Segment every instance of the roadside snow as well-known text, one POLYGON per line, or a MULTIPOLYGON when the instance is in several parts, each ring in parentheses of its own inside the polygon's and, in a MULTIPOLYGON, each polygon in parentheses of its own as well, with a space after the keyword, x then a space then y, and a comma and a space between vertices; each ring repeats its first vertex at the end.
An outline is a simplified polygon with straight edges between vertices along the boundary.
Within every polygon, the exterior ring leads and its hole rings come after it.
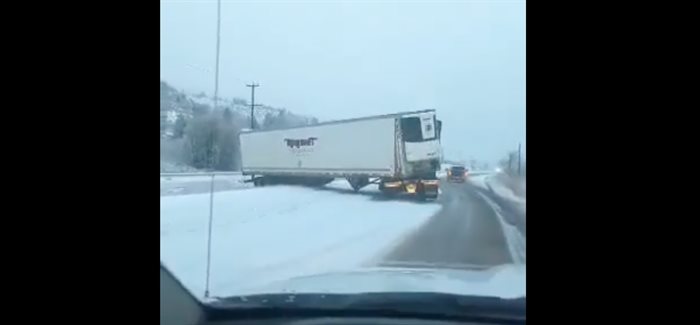
POLYGON ((491 178, 486 178, 486 180, 490 186, 494 193, 503 198, 524 205, 527 200, 523 197, 519 196, 514 193, 512 189, 509 188, 501 182, 494 177, 489 177, 491 178))
POLYGON ((486 183, 486 178, 490 176, 491 175, 479 175, 477 176, 470 176, 468 177, 468 181, 477 186, 488 190, 488 187, 486 183))
POLYGON ((160 164, 160 172, 163 173, 176 173, 195 172, 199 172, 199 170, 187 165, 172 162, 166 161, 161 159, 160 164))
POLYGON ((523 197, 517 195, 509 188, 501 182, 495 174, 487 174, 483 175, 478 175, 470 176, 469 179, 470 182, 475 185, 485 189, 491 189, 494 193, 503 198, 512 201, 524 204, 526 199, 523 197))
MULTIPOLYGON (((335 182, 322 189, 283 186, 252 188, 247 190, 216 192, 214 199, 214 217, 212 233, 210 296, 233 295, 246 289, 293 277, 347 269, 361 266, 375 258, 400 238, 420 226, 440 208, 439 204, 379 200, 373 192, 377 190, 370 186, 359 193, 353 193, 341 182, 335 182)), ((195 296, 202 297, 205 289, 206 256, 209 203, 209 194, 161 196, 161 260, 195 296)))
MULTIPOLYGON (((207 193, 211 191, 212 181, 212 177, 204 175, 202 176, 161 176, 160 180, 161 196, 170 195, 176 195, 202 193, 207 193)), ((241 189, 253 187, 252 183, 244 183, 245 176, 238 174, 233 175, 216 175, 214 179, 214 191, 228 191, 237 189, 241 189)))
POLYGON ((524 216, 526 216, 526 198, 517 195, 509 188, 501 182, 495 174, 488 174, 469 177, 469 181, 473 184, 484 189, 492 191, 495 195, 508 202, 524 216))

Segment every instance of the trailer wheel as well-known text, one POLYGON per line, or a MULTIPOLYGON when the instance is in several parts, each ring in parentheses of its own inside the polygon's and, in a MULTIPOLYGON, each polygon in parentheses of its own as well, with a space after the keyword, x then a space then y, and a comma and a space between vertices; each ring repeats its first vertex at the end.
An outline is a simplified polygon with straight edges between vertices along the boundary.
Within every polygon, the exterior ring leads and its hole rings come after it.
POLYGON ((264 186, 264 178, 262 177, 256 177, 253 182, 255 187, 260 187, 264 186))

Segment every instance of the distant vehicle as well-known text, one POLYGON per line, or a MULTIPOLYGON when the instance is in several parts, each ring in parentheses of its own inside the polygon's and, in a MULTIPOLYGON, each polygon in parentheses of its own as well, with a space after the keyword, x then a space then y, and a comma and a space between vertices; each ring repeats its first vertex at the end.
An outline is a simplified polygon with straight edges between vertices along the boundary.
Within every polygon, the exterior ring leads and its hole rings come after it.
POLYGON ((441 121, 437 120, 435 110, 424 110, 327 122, 301 127, 273 130, 242 131, 239 136, 241 146, 242 174, 251 176, 251 181, 257 186, 276 184, 295 184, 321 186, 331 182, 336 178, 346 178, 355 192, 370 184, 378 184, 380 191, 386 194, 408 193, 420 198, 435 199, 438 195, 438 181, 435 173, 440 169, 441 155, 440 139, 441 121))
POLYGON ((468 169, 467 169, 463 166, 453 166, 448 169, 447 176, 447 180, 450 182, 465 182, 468 174, 468 169))

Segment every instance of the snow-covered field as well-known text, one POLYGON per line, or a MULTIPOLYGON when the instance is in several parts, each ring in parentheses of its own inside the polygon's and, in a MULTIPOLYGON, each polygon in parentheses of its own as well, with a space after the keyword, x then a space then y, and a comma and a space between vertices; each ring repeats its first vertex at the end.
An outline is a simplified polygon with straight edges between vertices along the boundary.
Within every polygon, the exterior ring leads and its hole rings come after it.
POLYGON ((160 172, 163 173, 185 173, 198 172, 200 171, 192 167, 182 164, 175 163, 173 162, 165 161, 161 159, 160 164, 160 172))
MULTIPOLYGON (((354 268, 371 265, 402 238, 421 225, 441 207, 436 203, 422 203, 381 199, 373 186, 353 194, 345 181, 339 181, 328 185, 323 189, 282 186, 255 188, 245 190, 216 192, 214 198, 214 217, 212 233, 210 296, 234 295, 246 289, 293 277, 354 268)), ((209 194, 193 194, 189 195, 161 196, 161 261, 197 296, 202 298, 205 288, 209 194)))
MULTIPOLYGON (((211 191, 212 179, 211 175, 193 176, 161 176, 160 180, 161 196, 170 195, 178 195, 200 193, 207 193, 211 191)), ((253 187, 252 183, 244 183, 245 177, 239 173, 231 175, 216 175, 214 178, 214 192, 248 188, 253 187)))
POLYGON ((490 187, 493 192, 503 198, 506 199, 517 202, 525 203, 525 198, 517 195, 509 188, 498 179, 495 174, 484 174, 482 175, 477 175, 469 177, 470 182, 480 187, 487 189, 490 187))

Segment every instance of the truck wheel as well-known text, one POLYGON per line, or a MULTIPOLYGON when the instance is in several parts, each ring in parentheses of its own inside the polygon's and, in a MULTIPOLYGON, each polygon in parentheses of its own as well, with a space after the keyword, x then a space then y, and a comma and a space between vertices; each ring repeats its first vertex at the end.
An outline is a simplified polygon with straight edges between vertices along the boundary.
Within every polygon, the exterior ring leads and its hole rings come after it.
POLYGON ((259 177, 254 179, 254 186, 259 187, 265 186, 264 185, 264 179, 263 177, 259 177))

